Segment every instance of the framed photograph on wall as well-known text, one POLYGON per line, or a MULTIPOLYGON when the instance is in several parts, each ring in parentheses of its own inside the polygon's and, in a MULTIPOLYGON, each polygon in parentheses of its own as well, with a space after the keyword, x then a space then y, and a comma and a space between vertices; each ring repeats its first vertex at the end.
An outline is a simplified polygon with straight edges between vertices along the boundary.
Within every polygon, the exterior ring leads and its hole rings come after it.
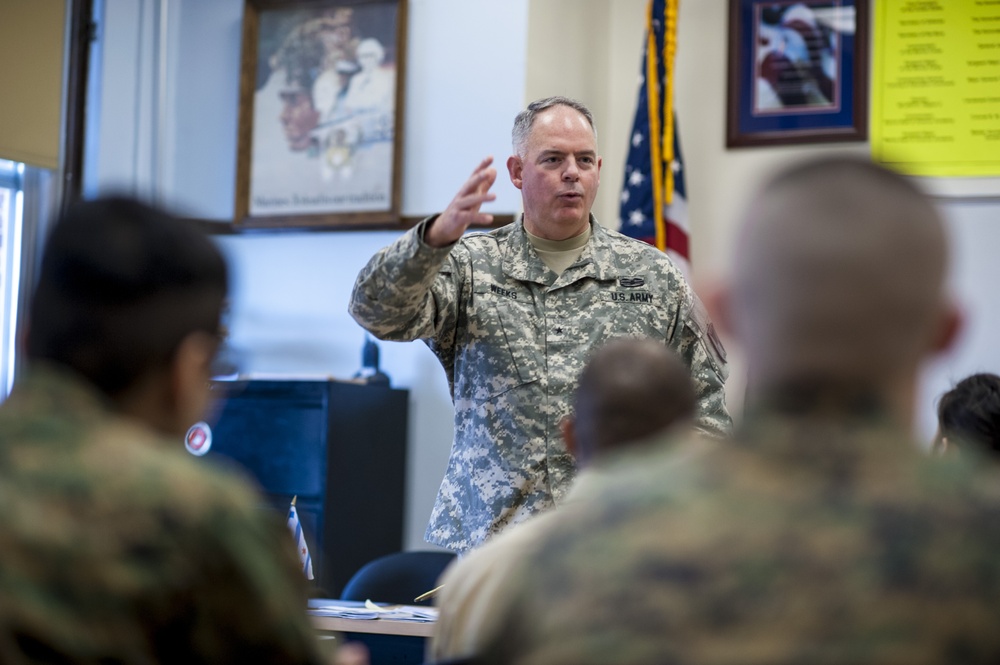
POLYGON ((730 0, 727 123, 727 147, 739 147, 842 141, 864 141, 867 137, 869 0, 730 0))
POLYGON ((245 0, 243 24, 235 220, 237 228, 388 228, 400 225, 401 167, 406 0, 245 0))

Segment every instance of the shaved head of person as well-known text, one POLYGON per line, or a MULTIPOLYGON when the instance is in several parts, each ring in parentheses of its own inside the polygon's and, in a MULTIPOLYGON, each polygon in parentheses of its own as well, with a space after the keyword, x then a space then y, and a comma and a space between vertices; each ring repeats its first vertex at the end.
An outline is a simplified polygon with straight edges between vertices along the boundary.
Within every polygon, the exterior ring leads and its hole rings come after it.
POLYGON ((692 423, 696 412, 697 400, 688 368, 677 355, 660 343, 650 339, 621 338, 609 342, 594 353, 582 372, 573 402, 573 415, 562 422, 563 436, 578 465, 584 467, 605 453, 651 437, 681 423, 692 423))
POLYGON ((716 308, 749 358, 749 395, 783 388, 878 394, 904 418, 912 411, 912 391, 921 359, 948 346, 959 327, 959 316, 944 289, 948 248, 942 221, 930 200, 901 175, 857 158, 835 157, 806 162, 783 171, 761 190, 747 210, 734 262, 730 288, 716 308))

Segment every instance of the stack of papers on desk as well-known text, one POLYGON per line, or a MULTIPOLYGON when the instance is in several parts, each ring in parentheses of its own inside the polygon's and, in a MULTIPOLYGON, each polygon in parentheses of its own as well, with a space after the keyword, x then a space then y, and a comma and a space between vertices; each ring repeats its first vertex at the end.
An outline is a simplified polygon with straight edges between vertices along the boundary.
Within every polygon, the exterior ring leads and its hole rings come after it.
POLYGON ((366 601, 364 606, 331 604, 324 603, 310 606, 309 613, 313 615, 364 620, 383 619, 397 621, 422 622, 435 622, 438 616, 438 609, 434 607, 424 607, 404 605, 378 605, 370 601, 366 601))
POLYGON ((310 607, 308 613, 315 616, 321 616, 354 619, 378 619, 378 614, 363 607, 352 607, 333 605, 324 605, 316 607, 310 607))

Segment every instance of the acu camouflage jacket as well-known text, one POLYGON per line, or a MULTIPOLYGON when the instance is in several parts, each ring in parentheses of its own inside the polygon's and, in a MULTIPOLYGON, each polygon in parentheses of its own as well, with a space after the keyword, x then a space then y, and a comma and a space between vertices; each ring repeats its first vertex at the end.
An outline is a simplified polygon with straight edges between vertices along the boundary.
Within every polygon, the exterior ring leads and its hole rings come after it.
POLYGON ((447 374, 455 407, 455 437, 449 462, 426 534, 427 541, 462 552, 480 545, 489 536, 561 500, 576 470, 564 446, 557 424, 567 414, 579 374, 593 350, 615 337, 630 336, 657 338, 678 353, 691 368, 699 400, 699 426, 707 432, 721 435, 731 427, 724 400, 725 355, 696 297, 675 265, 657 249, 600 226, 592 217, 592 238, 579 259, 558 277, 536 256, 520 221, 488 233, 469 233, 451 247, 433 249, 421 240, 429 219, 374 256, 358 276, 350 306, 351 315, 365 328, 381 339, 399 341, 423 339, 438 357, 447 374))

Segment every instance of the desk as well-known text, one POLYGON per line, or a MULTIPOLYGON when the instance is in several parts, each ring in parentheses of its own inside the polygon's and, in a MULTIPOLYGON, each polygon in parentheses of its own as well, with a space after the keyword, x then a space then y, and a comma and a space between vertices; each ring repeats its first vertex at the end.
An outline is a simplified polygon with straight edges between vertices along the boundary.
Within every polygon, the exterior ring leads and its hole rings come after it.
POLYGON ((414 637, 430 637, 434 629, 434 622, 414 622, 385 619, 351 619, 338 617, 318 616, 311 616, 311 621, 317 629, 322 631, 396 635, 414 637))
MULTIPOLYGON (((389 618, 362 619, 333 616, 321 616, 309 614, 314 627, 321 631, 334 632, 361 633, 425 638, 430 637, 433 633, 435 625, 433 621, 408 621, 389 618)), ((326 606, 352 607, 363 608, 364 602, 332 599, 311 599, 308 604, 310 609, 326 606)))

